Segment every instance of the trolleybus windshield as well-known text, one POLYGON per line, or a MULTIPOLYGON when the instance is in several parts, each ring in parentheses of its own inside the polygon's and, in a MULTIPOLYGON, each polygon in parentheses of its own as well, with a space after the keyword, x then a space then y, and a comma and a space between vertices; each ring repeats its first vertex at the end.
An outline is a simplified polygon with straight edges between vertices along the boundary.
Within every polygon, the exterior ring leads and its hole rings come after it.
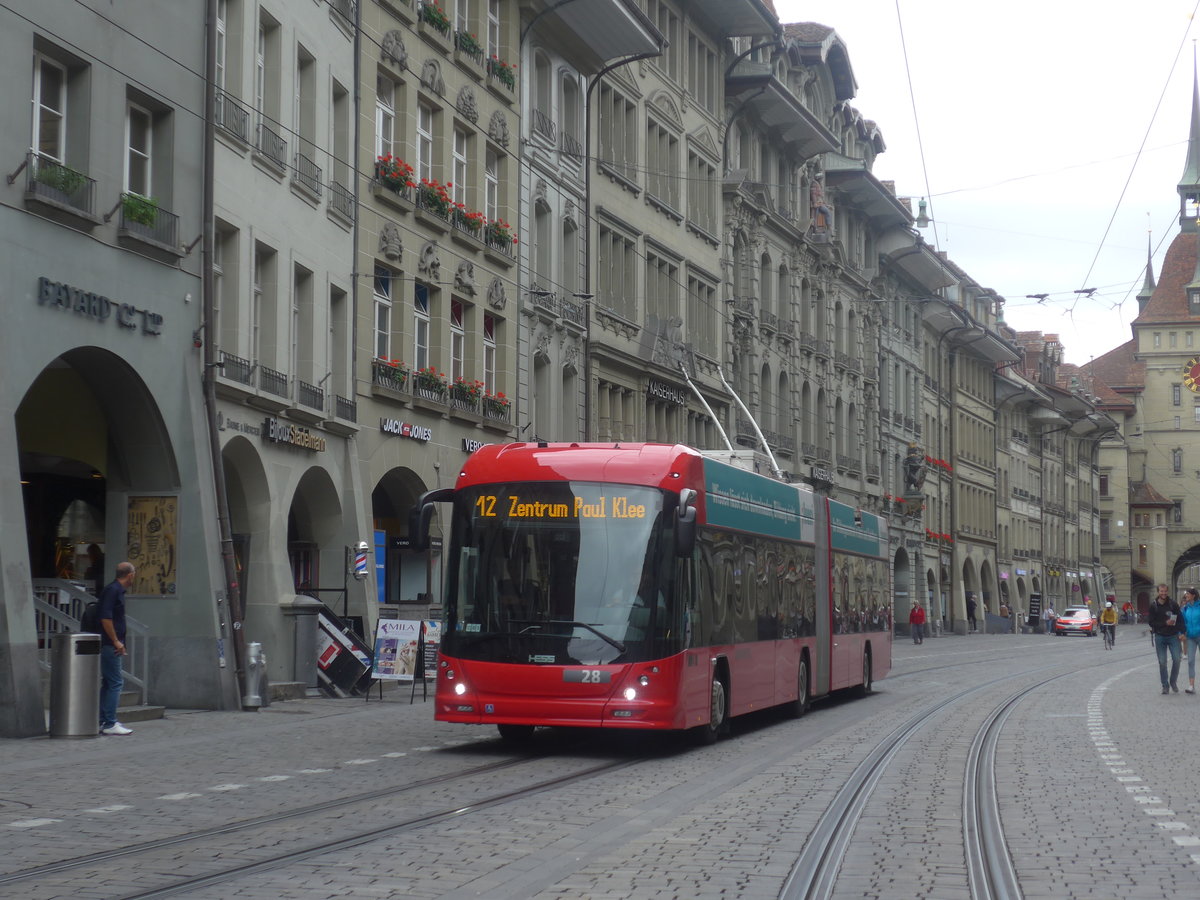
POLYGON ((462 490, 455 495, 445 605, 446 627, 441 651, 457 658, 537 664, 603 664, 664 656, 678 640, 671 600, 674 557, 666 507, 670 495, 649 487, 579 482, 539 482, 490 485, 462 490))

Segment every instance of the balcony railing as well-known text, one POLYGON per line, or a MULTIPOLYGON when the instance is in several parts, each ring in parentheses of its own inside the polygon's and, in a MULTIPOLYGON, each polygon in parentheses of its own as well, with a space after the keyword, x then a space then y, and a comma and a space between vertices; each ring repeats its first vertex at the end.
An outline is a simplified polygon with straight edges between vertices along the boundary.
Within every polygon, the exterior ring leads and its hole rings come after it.
POLYGON ((154 204, 153 200, 131 193, 124 193, 121 199, 119 229, 131 235, 156 244, 176 250, 178 246, 178 216, 154 204))
POLYGON ((534 132, 542 135, 552 142, 556 140, 556 125, 546 112, 535 107, 532 111, 532 125, 534 132))
POLYGON ((482 413, 485 418, 506 422, 510 421, 511 410, 508 401, 485 396, 482 401, 482 413))
POLYGON ((271 129, 264 121, 258 125, 258 131, 256 147, 258 152, 273 162, 282 169, 287 169, 287 141, 271 129))
POLYGON ((582 160, 584 155, 583 147, 579 140, 573 135, 564 130, 560 134, 560 144, 562 152, 577 160, 582 160))
POLYGON ((298 379, 297 383, 298 389, 297 388, 298 401, 300 404, 313 409, 323 411, 324 409, 324 391, 320 388, 298 379))
POLYGON ((259 364, 259 385, 261 389, 280 397, 287 398, 289 394, 288 377, 283 373, 259 364))
POLYGON ((252 383, 254 368, 250 361, 221 350, 219 354, 220 369, 223 375, 228 379, 247 385, 252 383))
POLYGON ((293 176, 293 181, 316 197, 320 197, 322 190, 322 169, 314 161, 304 154, 297 152, 294 157, 293 176))
POLYGON ((356 401, 345 398, 339 395, 335 395, 335 413, 337 418, 352 422, 357 422, 357 406, 356 401))
POLYGON ((581 327, 585 326, 584 308, 582 304, 564 298, 560 301, 561 309, 561 314, 563 319, 581 327))
POLYGON ((215 96, 214 113, 215 125, 242 142, 248 143, 250 138, 249 129, 249 111, 239 102, 226 92, 218 89, 215 96))
POLYGON ((354 210, 355 204, 353 194, 350 190, 337 181, 330 181, 330 192, 329 204, 331 209, 350 220, 354 220, 354 210))
POLYGON ((383 387, 399 392, 406 391, 409 375, 408 370, 400 368, 380 359, 375 359, 372 363, 372 382, 383 387))
POLYGON ((94 216, 95 192, 95 180, 80 172, 49 157, 30 151, 27 156, 27 177, 26 190, 28 194, 51 202, 57 205, 68 207, 89 216, 94 216))

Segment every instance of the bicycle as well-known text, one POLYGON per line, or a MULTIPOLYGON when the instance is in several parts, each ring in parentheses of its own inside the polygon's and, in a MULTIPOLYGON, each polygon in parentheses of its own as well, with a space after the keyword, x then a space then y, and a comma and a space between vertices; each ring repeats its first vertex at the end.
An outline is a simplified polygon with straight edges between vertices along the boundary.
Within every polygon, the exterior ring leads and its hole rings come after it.
POLYGON ((1115 645, 1115 626, 1110 624, 1102 624, 1101 629, 1104 640, 1104 645, 1106 650, 1114 649, 1115 645))

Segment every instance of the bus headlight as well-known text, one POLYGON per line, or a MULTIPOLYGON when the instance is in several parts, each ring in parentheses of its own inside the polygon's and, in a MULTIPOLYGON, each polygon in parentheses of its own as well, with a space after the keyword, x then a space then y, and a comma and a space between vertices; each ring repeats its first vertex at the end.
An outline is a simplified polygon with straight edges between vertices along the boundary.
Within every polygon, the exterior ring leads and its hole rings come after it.
POLYGON ((455 694, 460 696, 465 694, 467 691, 467 687, 464 682, 458 681, 454 686, 454 690, 455 694))
POLYGON ((631 687, 627 687, 624 691, 624 697, 627 701, 631 701, 635 699, 637 695, 637 691, 631 687))

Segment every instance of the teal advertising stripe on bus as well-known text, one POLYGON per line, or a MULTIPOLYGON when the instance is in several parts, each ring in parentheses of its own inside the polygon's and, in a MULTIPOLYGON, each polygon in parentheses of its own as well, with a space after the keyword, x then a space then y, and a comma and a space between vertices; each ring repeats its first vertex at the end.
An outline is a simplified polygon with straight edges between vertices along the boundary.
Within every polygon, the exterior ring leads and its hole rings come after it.
POLYGON ((885 555, 888 539, 886 527, 882 519, 875 515, 857 510, 853 507, 832 500, 828 503, 830 519, 832 549, 874 557, 879 557, 885 555))
POLYGON ((792 540, 812 541, 815 533, 813 500, 811 494, 789 485, 709 459, 704 459, 707 523, 712 526, 792 540))

